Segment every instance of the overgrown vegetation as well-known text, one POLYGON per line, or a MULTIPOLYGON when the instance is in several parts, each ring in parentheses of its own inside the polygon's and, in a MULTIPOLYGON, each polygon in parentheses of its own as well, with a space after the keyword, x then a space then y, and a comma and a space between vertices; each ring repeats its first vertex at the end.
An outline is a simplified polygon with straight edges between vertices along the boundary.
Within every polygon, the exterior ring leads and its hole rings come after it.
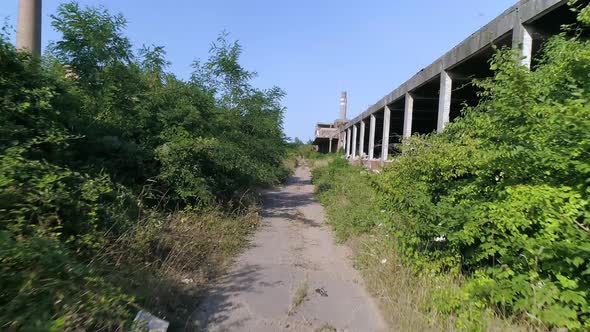
POLYGON ((361 168, 351 167, 346 159, 338 158, 331 161, 329 165, 322 167, 318 167, 313 170, 313 180, 319 200, 324 205, 338 240, 344 241, 353 236, 364 234, 380 224, 381 217, 378 196, 370 187, 371 179, 371 171, 361 168))
MULTIPOLYGON (((572 36, 576 29, 548 40, 538 65, 532 72, 515 63, 513 51, 499 50, 490 63, 495 76, 475 83, 482 89, 480 105, 465 108, 462 117, 453 123, 441 134, 411 137, 398 146, 404 153, 379 176, 362 175, 360 170, 339 161, 314 173, 320 199, 327 205, 329 218, 342 238, 354 233, 377 232, 377 236, 391 239, 390 248, 380 254, 390 252, 395 259, 392 273, 407 281, 403 275, 408 271, 415 280, 407 287, 410 293, 418 289, 424 289, 428 301, 419 300, 425 295, 410 295, 410 306, 425 316, 421 323, 435 329, 452 327, 462 330, 498 330, 498 319, 534 330, 549 330, 562 327, 574 331, 590 330, 590 233, 588 197, 590 178, 590 42, 572 36), (377 200, 379 204, 358 203, 377 200)), ((586 7, 579 16, 581 26, 590 24, 586 7)), ((369 242, 365 250, 370 252, 382 244, 369 242)), ((374 258, 372 263, 364 266, 374 271, 377 263, 374 258)), ((392 304, 391 297, 400 294, 390 292, 386 296, 392 304)), ((384 257, 384 267, 392 263, 384 257)), ((384 274, 376 273, 377 281, 384 274)))
POLYGON ((212 277, 244 243, 246 235, 257 222, 255 195, 248 194, 250 189, 279 182, 290 171, 282 164, 287 152, 282 128, 283 108, 280 103, 284 93, 278 88, 258 90, 249 83, 255 74, 239 66, 241 47, 223 35, 212 45, 210 58, 204 62, 195 62, 192 79, 185 81, 168 72, 164 48, 157 46, 144 47, 136 54, 124 33, 125 19, 101 8, 82 7, 74 2, 60 6, 51 23, 62 37, 50 46, 49 54, 41 59, 16 51, 3 35, 0 41, 0 233, 0 330, 107 330, 126 329, 140 306, 166 318, 183 324, 191 308, 180 308, 175 303, 212 277))
POLYGON ((305 163, 308 167, 312 168, 324 165, 326 165, 339 154, 329 154, 319 153, 311 143, 304 144, 304 143, 296 139, 296 141, 290 144, 288 150, 288 156, 287 160, 296 162, 295 166, 301 163, 305 163))

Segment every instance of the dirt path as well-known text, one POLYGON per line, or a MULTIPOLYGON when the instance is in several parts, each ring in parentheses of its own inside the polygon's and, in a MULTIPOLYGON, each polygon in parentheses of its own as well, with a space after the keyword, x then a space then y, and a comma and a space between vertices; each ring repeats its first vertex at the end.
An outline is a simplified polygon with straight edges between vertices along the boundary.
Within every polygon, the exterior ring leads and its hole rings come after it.
POLYGON ((314 200, 309 169, 300 166, 286 186, 266 193, 262 227, 255 236, 251 247, 239 257, 231 272, 212 289, 196 316, 196 326, 199 330, 214 331, 358 331, 366 332, 387 330, 375 304, 363 287, 358 272, 352 268, 349 249, 335 244, 329 227, 325 225, 322 206, 314 200))

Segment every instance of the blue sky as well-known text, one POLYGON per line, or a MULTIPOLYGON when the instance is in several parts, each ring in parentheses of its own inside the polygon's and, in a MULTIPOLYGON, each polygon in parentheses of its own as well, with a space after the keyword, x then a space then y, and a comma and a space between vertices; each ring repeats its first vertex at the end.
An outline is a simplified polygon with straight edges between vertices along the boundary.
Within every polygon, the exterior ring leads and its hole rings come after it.
MULTIPOLYGON (((128 20, 127 35, 138 49, 143 43, 165 46, 172 65, 170 69, 181 78, 188 78, 192 60, 206 58, 211 43, 224 29, 245 48, 241 64, 248 69, 260 73, 254 84, 262 89, 278 85, 288 93, 283 103, 287 108, 285 123, 286 135, 306 140, 312 137, 315 123, 319 121, 332 121, 338 116, 340 91, 348 91, 349 108, 348 115, 352 118, 395 88, 512 5, 517 0, 366 0, 362 1, 304 0, 291 1, 271 0, 167 0, 79 0, 81 4, 102 5, 114 12, 121 12, 128 20)), ((43 45, 59 36, 51 29, 49 16, 63 0, 43 0, 43 45)), ((9 25, 16 26, 18 0, 0 0, 0 17, 7 17, 9 25)))

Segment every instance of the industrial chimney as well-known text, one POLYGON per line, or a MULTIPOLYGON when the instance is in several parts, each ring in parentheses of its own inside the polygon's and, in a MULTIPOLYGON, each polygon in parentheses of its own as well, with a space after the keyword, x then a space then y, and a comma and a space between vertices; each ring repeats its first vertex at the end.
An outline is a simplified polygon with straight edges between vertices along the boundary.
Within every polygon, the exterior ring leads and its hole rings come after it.
POLYGON ((34 55, 39 56, 41 52, 41 27, 42 13, 41 15, 42 0, 19 0, 19 8, 16 37, 16 48, 20 50, 26 50, 34 55))
POLYGON ((340 102, 340 116, 339 120, 343 122, 346 122, 347 116, 347 93, 345 90, 343 93, 342 91, 340 102))

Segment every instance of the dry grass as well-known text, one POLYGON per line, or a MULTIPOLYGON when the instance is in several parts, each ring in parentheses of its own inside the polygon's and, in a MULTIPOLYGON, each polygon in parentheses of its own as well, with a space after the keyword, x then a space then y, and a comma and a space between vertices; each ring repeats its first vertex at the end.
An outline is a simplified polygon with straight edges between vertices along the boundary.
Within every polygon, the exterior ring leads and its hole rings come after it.
POLYGON ((121 279, 119 283, 125 286, 130 293, 137 294, 140 305, 158 317, 171 321, 171 329, 183 327, 198 304, 198 300, 212 279, 218 277, 229 267, 237 253, 247 246, 250 233, 255 229, 259 221, 258 210, 252 209, 241 214, 232 216, 214 210, 207 212, 178 212, 168 216, 154 215, 147 217, 130 232, 121 238, 114 247, 106 249, 106 257, 116 260, 116 266, 126 270, 117 272, 121 279))
POLYGON ((326 323, 314 331, 315 332, 337 332, 337 329, 333 326, 329 324, 326 323))
POLYGON ((434 317, 427 317, 420 309, 430 298, 430 290, 435 286, 434 281, 418 280, 409 270, 399 263, 392 247, 387 245, 387 241, 379 241, 378 237, 364 236, 351 239, 349 243, 355 253, 357 267, 361 271, 369 291, 378 299, 385 318, 391 326, 404 331, 452 331, 454 326, 452 318, 439 316, 434 313, 434 317))
POLYGON ((291 172, 289 173, 293 174, 294 173, 299 164, 299 162, 297 158, 293 156, 294 157, 286 158, 283 161, 284 166, 291 172))
MULTIPOLYGON (((361 271, 368 290, 378 299, 383 315, 394 330, 413 332, 430 331, 458 331, 456 317, 430 309, 434 297, 459 292, 461 281, 441 276, 435 277, 417 276, 400 262, 390 239, 378 234, 373 234, 353 238, 348 243, 354 251, 356 267, 361 271)), ((525 324, 514 324, 499 317, 488 314, 483 314, 484 320, 479 322, 483 331, 535 331, 532 326, 525 324)), ((480 311, 481 309, 474 308, 468 310, 480 311)))
POLYGON ((307 165, 310 169, 326 166, 335 158, 340 156, 334 156, 330 155, 317 159, 308 159, 305 161, 307 165))
POLYGON ((293 296, 291 307, 288 313, 291 317, 291 315, 295 314, 298 308, 303 302, 307 296, 308 290, 308 285, 307 281, 305 281, 301 284, 300 284, 293 296))

